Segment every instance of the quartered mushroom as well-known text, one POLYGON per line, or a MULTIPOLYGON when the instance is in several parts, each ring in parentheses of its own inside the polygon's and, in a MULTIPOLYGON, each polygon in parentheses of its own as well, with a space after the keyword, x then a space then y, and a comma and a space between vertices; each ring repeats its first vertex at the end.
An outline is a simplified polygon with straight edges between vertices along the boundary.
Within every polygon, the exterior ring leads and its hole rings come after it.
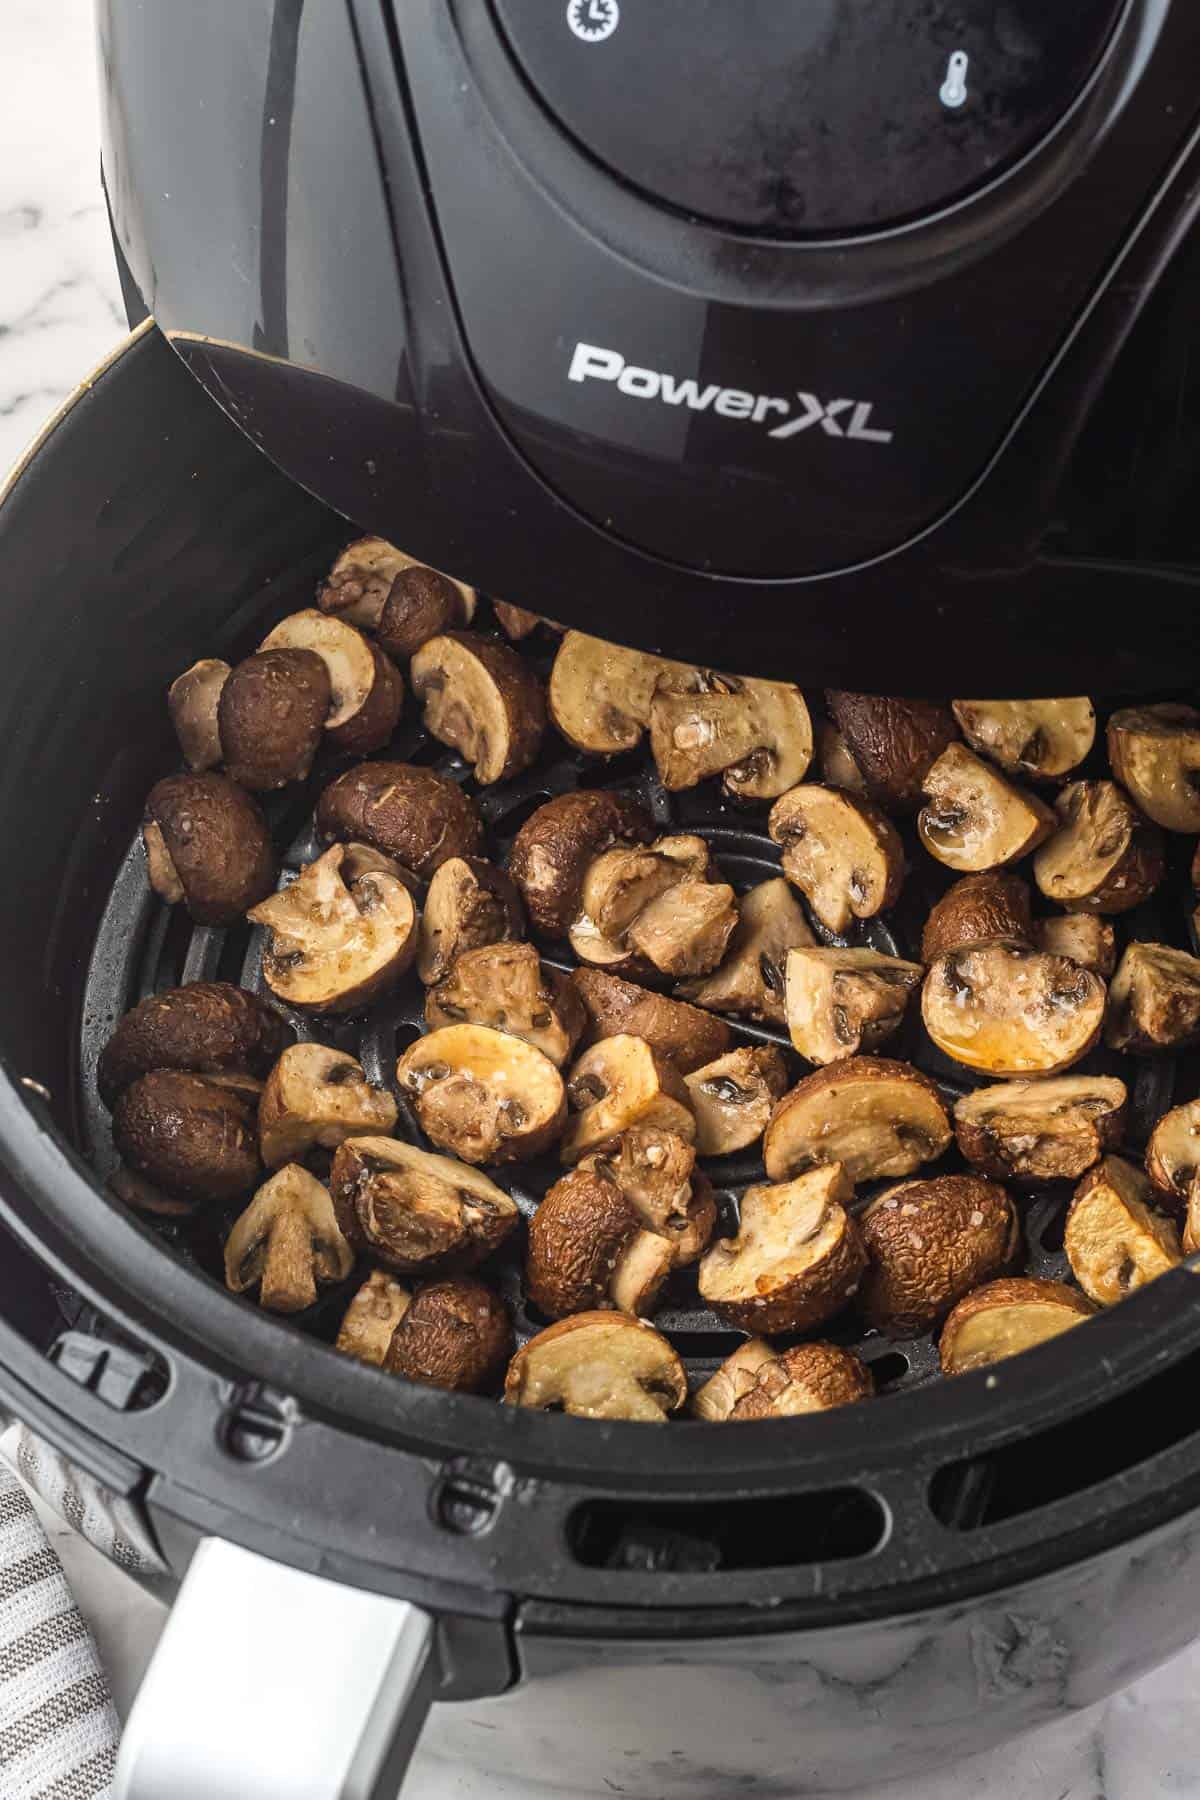
POLYGON ((662 1423, 681 1408, 688 1394, 685 1368, 669 1342, 646 1321, 617 1311, 600 1311, 571 1316, 546 1328, 519 1350, 508 1368, 504 1397, 508 1403, 540 1410, 562 1411, 584 1418, 662 1423))
POLYGON ((551 718, 561 734, 579 749, 608 757, 635 748, 649 724, 651 700, 657 682, 664 671, 685 668, 659 657, 617 645, 568 629, 559 646, 549 680, 548 700, 551 718))
POLYGON ((542 622, 540 615, 518 606, 493 599, 492 608, 498 622, 510 641, 521 641, 533 633, 542 622))
POLYGON ((350 1303, 336 1342, 336 1349, 415 1381, 450 1391, 475 1392, 494 1386, 511 1355, 513 1342, 512 1323, 501 1300, 479 1280, 464 1278, 427 1283, 410 1292, 383 1271, 374 1271, 350 1303))
POLYGON ((243 1074, 264 1077, 284 1049, 291 1030, 275 1010, 254 993, 226 982, 196 982, 149 995, 122 1018, 99 1056, 96 1081, 102 1101, 110 1108, 120 1092, 138 1077, 154 1070, 172 1069, 202 1075, 243 1074))
POLYGON ((670 1129, 652 1125, 633 1127, 580 1162, 579 1169, 597 1171, 615 1183, 649 1230, 658 1234, 671 1245, 674 1266, 685 1266, 695 1261, 707 1247, 716 1224, 716 1202, 710 1181, 695 1166, 696 1148, 670 1129))
POLYGON ((1193 1100, 1170 1109, 1159 1119, 1148 1141, 1145 1160, 1146 1172, 1157 1194, 1176 1212, 1190 1212, 1193 1193, 1200 1194, 1197 1176, 1200 1172, 1200 1100, 1193 1100))
POLYGON ((737 800, 768 800, 778 797, 803 780, 813 756, 812 723, 801 691, 792 684, 676 667, 662 671, 649 704, 650 747, 662 785, 669 791, 689 789, 710 776, 722 775, 724 790, 737 800))
POLYGON ((1105 1041, 1109 1048, 1141 1055, 1184 1049, 1200 1041, 1200 958, 1167 945, 1138 941, 1127 945, 1110 986, 1105 1041))
POLYGON ((1082 912, 1121 913, 1141 904, 1161 882, 1166 868, 1162 832, 1147 820, 1116 783, 1108 781, 1083 781, 1067 784, 1055 803, 1060 826, 1035 854, 1033 869, 1038 888, 1049 900, 1082 912))
POLYGON ((315 820, 323 841, 360 841, 393 858, 423 878, 430 878, 441 865, 452 858, 473 856, 482 844, 483 828, 477 809, 458 784, 432 770, 400 762, 380 761, 359 763, 329 784, 320 796, 315 820))
POLYGON ((1095 735, 1095 713, 1090 699, 1083 697, 1024 700, 953 700, 951 709, 970 747, 1011 773, 1027 777, 1060 778, 1081 763, 1091 750, 1095 735))
POLYGON ((869 1180, 905 1176, 939 1157, 951 1143, 952 1132, 948 1113, 934 1082, 909 1064, 879 1057, 856 1057, 837 1062, 808 1075, 778 1102, 764 1135, 763 1152, 767 1176, 777 1182, 820 1165, 841 1163, 853 1185, 869 1180))
POLYGON ((661 973, 676 979, 700 976, 714 969, 721 961, 739 916, 733 888, 727 884, 689 879, 676 885, 645 908, 631 924, 627 936, 629 947, 661 973))
POLYGON ((157 782, 148 795, 142 832, 150 884, 156 894, 169 905, 184 901, 191 918, 200 925, 225 926, 238 922, 246 910, 274 890, 278 864, 267 823, 253 798, 222 774, 209 772, 169 776, 157 782))
POLYGON ((922 790, 928 801, 918 816, 917 827, 922 843, 932 856, 950 868, 965 872, 988 870, 1017 861, 1036 848, 1056 828, 1056 815, 1040 798, 1013 784, 962 744, 951 744, 928 770, 922 790))
POLYGON ((380 646, 392 659, 401 660, 411 658, 430 640, 446 632, 470 625, 475 609, 475 591, 428 567, 413 563, 397 574, 378 617, 376 630, 380 646))
POLYGON ((579 1058, 570 1074, 566 1092, 573 1112, 562 1139, 561 1152, 564 1163, 575 1163, 590 1152, 601 1148, 634 1126, 654 1126, 671 1131, 692 1143, 696 1136, 696 1124, 687 1087, 678 1069, 655 1052, 644 1039, 621 1033, 601 1040, 579 1058))
POLYGON ((938 1342, 942 1373, 953 1375, 983 1368, 1010 1356, 1029 1350, 1094 1316, 1096 1309, 1083 1294, 1061 1282, 1032 1277, 1005 1277, 980 1287, 960 1301, 946 1320, 938 1342))
MULTIPOLYGON (((225 1204, 247 1195, 262 1174, 255 1128, 255 1098, 253 1093, 228 1084, 229 1077, 199 1075, 171 1069, 155 1069, 135 1077, 116 1097, 112 1111, 113 1143, 126 1168, 174 1201, 193 1207, 225 1204)), ((233 1077, 240 1084, 246 1077, 233 1077)))
POLYGON ((807 1060, 822 1065, 879 1048, 898 1030, 924 974, 923 965, 884 955, 866 948, 808 948, 789 951, 786 968, 786 1018, 793 1047, 807 1060))
POLYGON ((481 1025, 466 1023, 442 1027, 413 1042, 397 1064, 397 1082, 409 1097, 422 1128, 433 1143, 472 1164, 529 1160, 549 1147, 560 1136, 566 1117, 566 1098, 561 1073, 544 1053, 514 1035, 481 1025))
POLYGON ((843 733, 830 720, 820 720, 816 727, 817 764, 821 780, 824 784, 847 789, 854 793, 868 795, 868 785, 843 733))
POLYGON ((258 1123, 260 1154, 268 1170, 301 1159, 316 1145, 332 1150, 348 1136, 390 1133, 398 1120, 396 1103, 389 1091, 369 1084, 360 1064, 350 1055, 317 1043, 300 1043, 285 1049, 270 1073, 259 1104, 258 1123))
POLYGON ((901 1182, 875 1197, 857 1217, 869 1261, 859 1298, 867 1323, 893 1338, 917 1337, 937 1325, 965 1295, 1010 1266, 1020 1242, 1018 1217, 1004 1187, 974 1174, 952 1174, 901 1182))
POLYGON ((571 1170, 548 1191, 529 1223, 525 1279, 527 1297, 547 1318, 556 1319, 609 1306, 639 1316, 650 1311, 674 1263, 674 1251, 666 1238, 646 1229, 639 1214, 602 1166, 571 1170))
POLYGON ((691 1396, 689 1411, 694 1417, 711 1422, 721 1422, 731 1418, 739 1402, 754 1390, 759 1373, 778 1361, 780 1353, 763 1338, 751 1337, 740 1343, 718 1368, 691 1396))
POLYGON ((168 712, 187 766, 192 772, 202 772, 216 767, 222 762, 223 754, 218 724, 218 708, 222 689, 232 669, 223 659, 206 658, 198 661, 176 678, 168 691, 168 712))
MULTIPOLYGON (((916 812, 922 804, 922 785, 932 764, 959 735, 950 709, 940 703, 832 690, 826 693, 826 704, 869 795, 886 808, 905 813, 916 812)), ((840 785, 857 787, 851 780, 840 785)))
POLYGON ((813 945, 815 940, 804 913, 787 880, 775 877, 752 888, 739 899, 737 923, 727 943, 723 960, 711 974, 681 985, 677 993, 705 1008, 765 1022, 784 1024, 786 1019, 785 976, 788 951, 813 945))
POLYGON ((654 992, 605 971, 583 967, 573 970, 570 978, 583 1003, 588 1019, 587 1036, 594 1041, 626 1034, 641 1038, 685 1075, 722 1055, 730 1046, 733 1038, 728 1024, 693 1005, 654 992))
POLYGON ((424 703, 424 724, 433 737, 459 752, 473 768, 476 781, 487 786, 526 770, 537 756, 547 720, 543 688, 532 668, 509 645, 470 632, 447 632, 424 643, 411 660, 410 677, 415 695, 424 703))
POLYGON ((968 944, 1003 939, 1019 942, 1032 942, 1031 897, 1027 882, 1010 870, 1000 869, 964 875, 941 896, 929 913, 923 929, 921 957, 926 966, 968 944))
POLYGON ((736 1238, 719 1240, 701 1260, 698 1273, 699 1295, 727 1324, 763 1335, 815 1329, 844 1308, 855 1294, 867 1264, 859 1228, 847 1210, 853 1191, 850 1177, 840 1164, 815 1168, 778 1185, 759 1184, 748 1189, 741 1200, 739 1230, 736 1238))
POLYGON ((521 894, 535 932, 551 938, 564 938, 582 910, 582 892, 585 876, 597 859, 615 847, 650 843, 656 832, 644 804, 633 796, 594 789, 581 789, 562 794, 540 806, 518 830, 509 855, 508 869, 521 894))
POLYGON ((782 1054, 772 1046, 740 1046, 685 1077, 696 1121, 696 1148, 699 1156, 724 1156, 744 1148, 760 1139, 775 1105, 788 1086, 788 1073, 782 1054))
POLYGON ((527 943, 506 942, 488 944, 459 954, 445 978, 427 991, 425 1018, 431 1029, 470 1021, 511 1033, 534 1046, 559 1067, 569 1059, 586 1025, 586 1013, 578 992, 566 975, 542 965, 536 949, 527 943))
POLYGON ((1111 1306, 1175 1266, 1183 1259, 1178 1230, 1172 1221, 1153 1209, 1154 1189, 1142 1170, 1111 1154, 1082 1177, 1067 1213, 1064 1246, 1073 1274, 1088 1297, 1100 1306, 1111 1306))
POLYGON ((595 933, 625 949, 624 940, 631 926, 648 906, 683 881, 703 879, 709 868, 709 850, 705 839, 695 835, 661 838, 651 845, 615 847, 596 857, 585 870, 580 891, 579 911, 595 933))
POLYGON ((417 961, 418 976, 427 985, 438 983, 448 975, 456 957, 464 952, 522 937, 524 922, 523 910, 514 884, 506 872, 480 857, 453 857, 441 864, 430 881, 421 920, 417 961))
POLYGON ((394 733, 403 706, 404 684, 399 671, 386 655, 357 628, 343 619, 310 607, 283 619, 258 646, 260 651, 302 649, 315 653, 327 666, 330 688, 329 709, 324 726, 331 743, 340 749, 364 756, 383 747, 394 733))
POLYGON ((260 1304, 269 1310, 287 1313, 300 1312, 315 1302, 320 1287, 346 1280, 354 1265, 354 1253, 338 1227, 329 1193, 316 1178, 298 1164, 288 1164, 275 1173, 259 1190, 234 1225, 224 1247, 225 1284, 236 1295, 258 1287, 260 1304))
POLYGON ((994 1178, 1032 1184, 1061 1179, 1076 1179, 1122 1141, 1125 1126, 1127 1095, 1124 1083, 1113 1076, 1067 1076, 1036 1080, 1015 1080, 969 1092, 954 1104, 954 1123, 958 1146, 966 1160, 983 1173, 994 1178))
POLYGON ((218 728, 226 771, 230 778, 244 787, 260 791, 274 790, 307 777, 321 742, 331 703, 331 682, 326 662, 311 649, 296 647, 262 651, 242 661, 229 674, 219 695, 218 728))
POLYGON ((866 1400, 874 1395, 874 1383, 868 1367, 850 1351, 833 1344, 817 1342, 798 1345, 774 1355, 759 1368, 751 1385, 738 1399, 727 1417, 735 1421, 800 1416, 866 1400))
POLYGON ((263 976, 271 990, 287 1003, 307 1011, 341 1013, 358 1010, 397 981, 412 964, 417 946, 417 911, 408 887, 399 877, 372 869, 347 883, 343 875, 347 846, 335 844, 313 863, 306 866, 295 881, 248 912, 249 920, 270 930, 270 944, 263 957, 263 976))
POLYGON ((1116 936, 1114 928, 1110 921, 1093 913, 1069 912, 1045 916, 1033 922, 1032 940, 1038 948, 1051 954, 1066 957, 1106 979, 1112 975, 1116 965, 1116 936))
POLYGON ((657 969, 667 975, 700 974, 718 963, 736 922, 737 912, 733 889, 710 879, 710 853, 705 839, 695 835, 661 838, 651 846, 615 848, 598 857, 585 871, 580 894, 580 911, 569 930, 570 943, 582 961, 632 973, 657 969))
MULTIPOLYGON (((437 573, 379 537, 364 537, 353 542, 340 553, 318 594, 317 603, 321 610, 338 616, 365 630, 376 630, 385 605, 398 578, 414 574, 437 573)), ((475 589, 454 581, 462 602, 463 618, 454 622, 469 622, 475 609, 475 589)))
POLYGON ((1200 711, 1183 704, 1164 703, 1121 709, 1112 715, 1106 728, 1109 759, 1114 776, 1127 789, 1142 812, 1167 831, 1186 833, 1200 832, 1200 711))
POLYGON ((904 848, 892 824, 871 802, 838 789, 809 784, 795 788, 775 802, 768 819, 769 835, 782 847, 784 875, 804 893, 817 918, 832 932, 844 933, 854 918, 870 918, 891 905, 897 897, 905 874, 904 848))
POLYGON ((383 1367, 395 1333, 411 1303, 411 1290, 383 1269, 374 1269, 352 1297, 340 1326, 335 1348, 340 1352, 377 1367, 383 1367))
POLYGON ((1096 1042, 1105 1016, 1105 986, 1101 979, 1077 963, 1019 944, 1001 941, 970 945, 938 959, 929 970, 922 993, 922 1013, 928 1035, 944 1054, 972 1069, 995 1076, 1055 1075, 1080 1060, 1096 1042))
POLYGON ((510 1196, 477 1169, 390 1137, 365 1135, 344 1140, 335 1152, 329 1186, 340 1227, 350 1244, 396 1272, 427 1274, 471 1269, 497 1249, 519 1222, 518 1208, 510 1196))

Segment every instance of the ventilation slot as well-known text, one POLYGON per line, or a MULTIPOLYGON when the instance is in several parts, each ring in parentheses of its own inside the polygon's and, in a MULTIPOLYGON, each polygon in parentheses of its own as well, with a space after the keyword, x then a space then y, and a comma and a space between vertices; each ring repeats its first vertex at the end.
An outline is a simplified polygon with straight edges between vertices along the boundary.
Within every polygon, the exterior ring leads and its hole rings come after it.
POLYGON ((794 1567, 865 1557, 881 1547, 887 1532, 887 1515, 874 1495, 851 1487, 806 1494, 708 1503, 668 1502, 632 1506, 614 1501, 589 1501, 572 1513, 568 1529, 569 1546, 576 1561, 585 1566, 643 1574, 710 1573, 735 1570, 794 1567))

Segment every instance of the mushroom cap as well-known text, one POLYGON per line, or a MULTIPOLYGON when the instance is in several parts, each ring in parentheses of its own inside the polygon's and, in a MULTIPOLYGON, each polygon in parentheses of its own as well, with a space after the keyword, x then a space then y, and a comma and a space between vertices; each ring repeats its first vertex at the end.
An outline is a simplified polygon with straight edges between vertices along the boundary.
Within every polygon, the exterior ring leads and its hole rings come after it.
POLYGON ((221 773, 206 772, 168 776, 155 784, 146 799, 147 849, 149 855, 151 827, 155 829, 192 918, 199 924, 219 926, 237 923, 248 909, 274 890, 278 865, 266 820, 253 798, 221 773))
POLYGON ((651 991, 605 971, 577 967, 569 978, 582 1001, 588 1017, 587 1037, 595 1043, 620 1034, 643 1038, 653 1049, 685 1075, 721 1056, 733 1042, 728 1024, 693 1005, 651 991))
POLYGON ((761 1137, 775 1104, 788 1086, 788 1073, 781 1052, 773 1046, 740 1046, 688 1075, 685 1080, 696 1121, 696 1152, 704 1157, 727 1155, 751 1145, 761 1137))
POLYGON ((894 1338, 917 1337, 934 1326, 971 1290, 1002 1272, 1011 1263, 1020 1242, 1018 1218, 1004 1187, 976 1175, 954 1174, 902 1182, 875 1197, 857 1218, 870 1262, 859 1297, 868 1323, 894 1338))
POLYGON ((574 1112, 563 1137, 561 1152, 563 1162, 570 1163, 616 1139, 622 1132, 634 1126, 661 1127, 693 1142, 696 1128, 687 1088, 678 1069, 654 1051, 647 1041, 626 1033, 601 1040, 579 1058, 570 1074, 567 1095, 574 1112))
POLYGON ((1056 827, 1056 815, 1038 797, 1013 784, 960 743, 948 746, 928 771, 923 790, 928 799, 918 818, 918 834, 926 850, 944 865, 963 872, 983 871, 1014 862, 1036 848, 1056 827))
POLYGON ((1044 917, 1034 921, 1032 940, 1038 948, 1051 954, 1065 956, 1106 979, 1113 974, 1116 964, 1116 937, 1113 925, 1106 919, 1090 913, 1069 912, 1044 917))
POLYGON ((646 1228, 671 1244, 675 1266, 684 1266, 696 1260, 710 1242, 717 1216, 715 1196, 709 1179, 695 1167, 696 1150, 674 1131, 652 1125, 631 1127, 599 1151, 581 1160, 579 1170, 595 1172, 616 1183, 646 1228))
POLYGON ((584 876, 595 859, 618 844, 649 843, 655 835, 652 821, 643 803, 634 796, 595 789, 579 789, 558 796, 538 808, 517 832, 508 859, 509 872, 519 888, 535 933, 552 938, 564 938, 580 910, 584 876))
POLYGON ((946 1375, 957 1374, 988 1366, 1004 1358, 1031 1349, 1094 1315, 1096 1309, 1082 1293, 1060 1282, 1032 1277, 1005 1277, 978 1288, 959 1302, 944 1323, 939 1342, 941 1368, 946 1375))
POLYGON ((780 1024, 785 1023, 785 973, 787 954, 791 949, 812 946, 815 941, 806 917, 787 880, 779 877, 760 883, 739 898, 737 922, 728 941, 723 959, 713 973, 681 985, 678 994, 709 1009, 780 1024))
POLYGON ((815 1342, 788 1348, 759 1369, 753 1385, 735 1404, 729 1416, 736 1421, 765 1418, 797 1416, 859 1402, 873 1397, 875 1384, 868 1368, 854 1353, 833 1344, 815 1342))
POLYGON ((870 1179, 905 1176, 943 1154, 953 1137, 947 1111, 935 1083, 909 1064, 879 1057, 855 1057, 812 1072, 778 1102, 764 1134, 764 1160, 768 1177, 777 1182, 820 1164, 840 1163, 854 1185, 870 1179))
POLYGON ((1124 912, 1142 903, 1161 882, 1166 868, 1164 843, 1160 830, 1143 817, 1117 783, 1110 781, 1081 781, 1068 784, 1055 801, 1060 827, 1037 851, 1033 867, 1038 887, 1049 900, 1080 910, 1114 914, 1124 912))
POLYGON ((980 871, 960 878, 935 903, 924 924, 920 958, 926 965, 973 942, 985 942, 1000 938, 1027 943, 1032 940, 1031 895, 1027 882, 1009 869, 980 871))
POLYGON ((259 1286, 261 1304, 272 1311, 297 1312, 314 1303, 319 1287, 346 1279, 353 1268, 354 1253, 338 1228, 328 1191, 299 1164, 287 1164, 262 1185, 234 1225, 225 1246, 226 1285, 236 1294, 259 1286))
POLYGON ((1144 1055, 1186 1048, 1200 1041, 1200 959, 1168 945, 1138 941, 1127 945, 1110 986, 1105 1041, 1109 1048, 1144 1055))
POLYGON ((415 1041, 398 1060, 396 1081, 408 1094, 423 1130, 433 1143, 472 1164, 526 1160, 539 1154, 560 1136, 566 1117, 566 1097, 561 1075, 553 1063, 535 1047, 508 1033, 472 1023, 442 1027, 415 1041))
POLYGON ((1200 790, 1196 778, 1200 768, 1200 711, 1186 705, 1169 702, 1117 710, 1108 720, 1107 741, 1111 769, 1145 815, 1168 831, 1191 833, 1200 831, 1200 790))
POLYGON ((221 689, 218 712, 220 741, 228 776, 242 786, 257 790, 273 790, 306 778, 319 747, 331 702, 331 686, 326 663, 313 651, 302 647, 259 652, 235 666, 221 689))
POLYGON ((543 1330, 518 1351, 507 1372, 504 1397, 507 1403, 539 1409, 559 1408, 576 1416, 597 1419, 624 1419, 660 1423, 682 1406, 688 1393, 685 1368, 669 1342, 647 1322, 619 1312, 601 1311, 574 1315, 543 1330))
POLYGON ((363 1135, 344 1140, 335 1151, 329 1185, 339 1225, 349 1242, 400 1273, 462 1272, 481 1262, 506 1239, 518 1223, 519 1211, 511 1196, 476 1169, 448 1156, 433 1154, 390 1137, 363 1135))
POLYGON ((950 710, 941 703, 830 690, 825 695, 828 708, 871 797, 886 807, 903 812, 916 812, 922 804, 922 785, 930 767, 945 748, 959 736, 950 710))
POLYGON ((723 774, 726 792, 744 800, 773 800, 803 780, 812 759, 813 728, 803 696, 794 684, 731 676, 702 669, 663 669, 651 699, 649 717, 651 751, 663 786, 669 791, 687 790, 712 775, 723 774))
POLYGON ((1025 700, 953 700, 952 711, 970 746, 1011 773, 1044 779, 1061 777, 1082 762, 1092 748, 1096 724, 1094 707, 1087 697, 1025 700))
POLYGON ((218 724, 218 707, 223 687, 230 673, 230 665, 222 659, 200 659, 175 679, 168 692, 168 711, 187 766, 193 772, 201 772, 218 766, 224 758, 218 724))
POLYGON ((514 884, 506 872, 482 858, 454 856, 440 865, 430 881, 421 922, 417 967, 421 981, 428 985, 444 980, 457 956, 480 947, 521 938, 524 926, 524 912, 514 884))
POLYGON ((250 910, 248 919, 271 930, 271 942, 263 957, 263 976, 274 993, 291 1005, 311 1011, 343 1013, 358 1010, 397 981, 413 963, 417 944, 417 912, 406 882, 383 872, 369 871, 346 885, 342 871, 347 848, 337 843, 301 871, 296 881, 250 910))
POLYGON ((551 672, 548 695, 550 714, 559 732, 579 749, 608 757, 636 747, 649 723, 651 698, 660 675, 666 670, 685 667, 655 656, 616 645, 570 629, 564 635, 551 672))
POLYGON ((394 1334, 411 1301, 411 1291, 384 1270, 377 1269, 372 1271, 351 1300, 341 1324, 335 1346, 338 1351, 378 1367, 383 1367, 394 1334))
POLYGON ((417 1287, 392 1339, 383 1365, 389 1372, 447 1390, 473 1393, 494 1386, 513 1351, 513 1325, 502 1301, 480 1281, 461 1277, 417 1287))
POLYGON ((906 863, 902 842, 891 823, 872 802, 847 792, 813 783, 795 788, 774 803, 767 823, 771 838, 782 846, 784 875, 805 894, 815 915, 833 932, 844 932, 853 918, 871 918, 895 902, 904 878, 906 863))
MULTIPOLYGON (((340 553, 318 594, 317 603, 321 610, 337 615, 366 630, 374 630, 379 626, 384 607, 397 579, 410 571, 424 571, 426 566, 380 537, 364 537, 354 541, 340 553)), ((474 613, 475 589, 459 582, 453 582, 462 597, 467 622, 474 613)))
POLYGON ((411 563, 396 574, 378 617, 376 628, 379 645, 390 657, 400 660, 411 658, 429 640, 446 631, 469 624, 474 612, 474 591, 425 565, 411 563))
POLYGON ((1084 1175, 1075 1192, 1067 1217, 1063 1244, 1074 1275, 1088 1297, 1102 1307, 1112 1305, 1178 1264, 1183 1256, 1176 1225, 1153 1210, 1154 1189, 1141 1170, 1111 1154, 1084 1175))
POLYGON ((929 970, 922 993, 922 1013, 927 1033, 942 1052, 964 1065, 995 1076, 1023 1076, 1059 1073, 1079 1061, 1096 1042, 1104 1019, 1106 987, 1099 977, 1077 964, 1021 944, 1003 941, 969 945, 937 960, 929 970))
POLYGON ((789 951, 785 972, 787 1021, 793 1046, 805 1059, 824 1065, 881 1046, 901 1027, 910 1002, 924 975, 923 966, 865 948, 808 948, 789 951))
POLYGON ((323 840, 359 840, 393 857, 427 879, 449 858, 475 854, 483 839, 482 823, 474 804, 455 782, 429 769, 399 762, 375 761, 356 765, 325 787, 317 806, 317 828, 323 840))
POLYGON ((719 1240, 701 1259, 698 1278, 700 1296, 728 1325, 765 1335, 817 1328, 843 1309, 855 1293, 867 1264, 860 1231, 846 1209, 854 1189, 840 1163, 811 1169, 788 1182, 751 1186, 742 1197, 738 1237, 719 1240))
POLYGON ((779 1352, 764 1339, 754 1336, 743 1341, 690 1397, 689 1410, 696 1418, 718 1423, 730 1418, 739 1401, 753 1390, 760 1371, 778 1360, 779 1352))
POLYGON ((1153 1187, 1174 1210, 1179 1211, 1187 1204, 1196 1185, 1196 1176, 1200 1169, 1200 1098, 1172 1108, 1159 1119, 1152 1132, 1146 1149, 1146 1170, 1153 1187))
POLYGON ((259 1151, 268 1170, 302 1158, 315 1144, 331 1150, 349 1136, 393 1131, 397 1118, 397 1105, 389 1091, 369 1084, 360 1064, 352 1056, 318 1043, 299 1043, 286 1048, 270 1073, 258 1107, 259 1151))
POLYGON ((1030 1080, 1014 1080, 972 1091, 954 1103, 955 1136, 964 1157, 985 1175, 1021 1183, 1077 1178, 1109 1149, 1120 1143, 1124 1130, 1127 1096, 1125 1084, 1113 1076, 1062 1076, 1030 1080))
POLYGON ((272 629, 258 650, 305 649, 318 655, 326 665, 330 686, 329 710, 324 723, 331 742, 341 749, 362 756, 381 749, 392 736, 402 710, 404 690, 402 676, 381 650, 343 617, 333 616, 312 607, 288 616, 272 629))
POLYGON ((536 758, 546 726, 545 696, 535 672, 509 645, 469 632, 447 632, 428 640, 414 655, 409 670, 415 695, 424 703, 424 724, 434 737, 458 751, 474 768, 475 779, 483 786, 512 777, 529 767, 536 758))
POLYGON ((496 942, 460 953, 444 980, 427 991, 424 1017, 431 1029, 462 1022, 474 1022, 511 1033, 536 1047, 559 1067, 569 1058, 584 1028, 587 1019, 580 996, 563 973, 543 967, 536 949, 527 943, 496 942))
POLYGON ((595 1168, 571 1170, 550 1188, 529 1223, 525 1283, 530 1301, 551 1320, 601 1308, 609 1303, 615 1274, 624 1254, 643 1230, 641 1218, 613 1180, 595 1168))
POLYGON ((138 1175, 173 1198, 199 1204, 221 1205, 240 1198, 251 1190, 261 1173, 252 1106, 243 1095, 209 1077, 161 1068, 139 1076, 121 1091, 113 1105, 113 1142, 123 1161, 138 1175))
POLYGON ((173 1069, 203 1075, 234 1073, 265 1076, 284 1048, 292 1032, 282 1016, 256 994, 227 982, 195 982, 149 995, 122 1018, 101 1053, 97 1066, 97 1084, 102 1100, 110 1109, 120 1091, 141 1075, 156 1069, 173 1069))

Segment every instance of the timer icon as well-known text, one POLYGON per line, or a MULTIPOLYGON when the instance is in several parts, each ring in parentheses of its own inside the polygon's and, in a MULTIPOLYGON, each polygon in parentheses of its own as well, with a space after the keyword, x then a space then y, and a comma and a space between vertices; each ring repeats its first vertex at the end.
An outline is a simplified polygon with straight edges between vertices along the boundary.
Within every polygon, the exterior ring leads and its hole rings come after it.
POLYGON ((572 32, 584 42, 593 43, 605 40, 615 32, 619 22, 619 9, 618 0, 569 0, 566 13, 567 22, 572 32))

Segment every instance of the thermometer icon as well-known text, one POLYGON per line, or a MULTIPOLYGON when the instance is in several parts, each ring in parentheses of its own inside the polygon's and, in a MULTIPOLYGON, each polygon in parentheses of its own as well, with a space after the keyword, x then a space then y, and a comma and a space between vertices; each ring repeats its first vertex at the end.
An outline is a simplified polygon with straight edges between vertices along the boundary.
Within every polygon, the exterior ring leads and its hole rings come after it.
POLYGON ((967 98, 966 78, 969 58, 965 52, 957 51, 950 55, 944 81, 939 91, 939 98, 946 107, 956 109, 964 104, 967 98))

